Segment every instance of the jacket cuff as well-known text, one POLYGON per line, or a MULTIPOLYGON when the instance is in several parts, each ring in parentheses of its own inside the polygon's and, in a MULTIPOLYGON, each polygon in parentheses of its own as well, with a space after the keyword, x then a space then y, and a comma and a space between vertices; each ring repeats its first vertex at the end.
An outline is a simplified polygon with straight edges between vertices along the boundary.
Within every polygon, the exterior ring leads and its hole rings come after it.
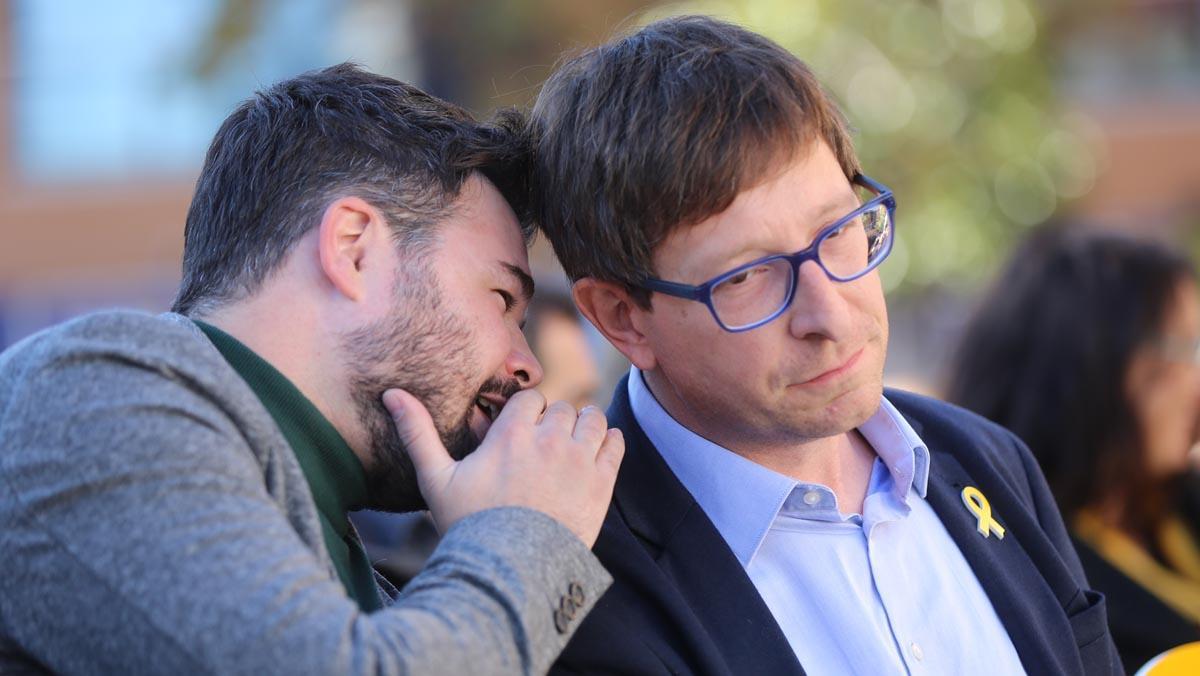
POLYGON ((542 512, 525 507, 500 507, 482 511, 463 518, 448 530, 426 566, 437 566, 442 556, 451 556, 460 566, 464 557, 477 560, 487 576, 495 579, 499 589, 511 594, 508 604, 523 627, 519 632, 528 644, 517 648, 529 662, 532 673, 544 673, 563 650, 582 620, 612 583, 612 578, 580 538, 559 522, 542 512))

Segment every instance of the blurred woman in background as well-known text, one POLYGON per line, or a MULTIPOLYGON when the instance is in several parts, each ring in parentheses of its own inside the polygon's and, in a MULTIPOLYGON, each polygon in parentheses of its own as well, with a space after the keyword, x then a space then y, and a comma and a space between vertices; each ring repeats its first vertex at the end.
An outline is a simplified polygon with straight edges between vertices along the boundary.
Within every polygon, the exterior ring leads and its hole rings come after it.
POLYGON ((1039 461, 1074 539, 1091 585, 1107 595, 1109 624, 1126 668, 1131 672, 1165 649, 1200 638, 1200 552, 1194 536, 1177 515, 1179 490, 1200 425, 1200 295, 1194 268, 1186 258, 1161 245, 1129 237, 1058 226, 1041 228, 1022 244, 968 326, 955 360, 947 398, 1012 430, 1027 443, 1039 461))

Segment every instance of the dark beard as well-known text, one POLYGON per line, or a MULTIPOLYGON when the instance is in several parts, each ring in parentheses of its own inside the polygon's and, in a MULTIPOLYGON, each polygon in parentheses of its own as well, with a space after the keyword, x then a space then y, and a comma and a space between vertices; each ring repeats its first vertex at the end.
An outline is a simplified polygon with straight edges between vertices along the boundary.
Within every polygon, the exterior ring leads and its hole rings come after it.
POLYGON ((471 384, 479 368, 471 358, 474 335, 466 321, 446 310, 432 274, 427 269, 400 275, 395 286, 396 301, 388 318, 348 334, 344 341, 351 396, 370 444, 371 464, 365 468, 369 509, 398 512, 427 509, 412 462, 381 399, 383 392, 394 387, 404 389, 421 401, 429 411, 444 446, 455 460, 462 459, 481 443, 469 426, 478 394, 488 392, 508 396, 520 389, 519 382, 490 378, 477 390, 471 384))

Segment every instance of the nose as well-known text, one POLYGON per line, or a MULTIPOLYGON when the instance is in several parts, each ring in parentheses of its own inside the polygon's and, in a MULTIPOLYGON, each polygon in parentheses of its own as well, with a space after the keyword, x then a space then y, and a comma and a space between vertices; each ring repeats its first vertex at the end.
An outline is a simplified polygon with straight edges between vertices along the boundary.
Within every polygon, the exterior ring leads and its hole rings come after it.
POLYGON ((544 375, 543 370, 523 334, 519 329, 515 331, 513 346, 506 358, 504 365, 505 372, 508 377, 515 379, 520 383, 523 389, 528 389, 536 386, 542 382, 544 375))
POLYGON ((844 296, 846 284, 830 279, 816 261, 803 262, 798 271, 795 294, 788 316, 790 333, 797 339, 816 337, 830 339, 838 339, 846 336, 851 322, 850 306, 844 296))

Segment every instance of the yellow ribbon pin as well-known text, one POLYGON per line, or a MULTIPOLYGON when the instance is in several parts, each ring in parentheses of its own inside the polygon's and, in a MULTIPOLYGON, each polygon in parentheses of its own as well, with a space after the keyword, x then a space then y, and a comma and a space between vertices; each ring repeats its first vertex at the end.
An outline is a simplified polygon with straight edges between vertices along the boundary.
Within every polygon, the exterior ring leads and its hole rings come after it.
POLYGON ((963 489, 961 496, 964 504, 977 518, 977 531, 986 538, 993 533, 1001 540, 1005 536, 1005 530, 992 516, 989 502, 978 489, 971 485, 963 489))

